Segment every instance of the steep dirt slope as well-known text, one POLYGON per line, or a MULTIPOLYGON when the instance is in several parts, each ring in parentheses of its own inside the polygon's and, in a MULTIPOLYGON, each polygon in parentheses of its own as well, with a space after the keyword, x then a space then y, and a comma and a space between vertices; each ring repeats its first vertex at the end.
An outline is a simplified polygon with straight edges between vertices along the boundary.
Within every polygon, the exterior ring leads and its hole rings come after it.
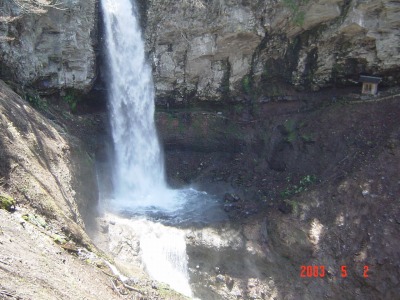
MULTIPOLYGON (((53 122, 49 121, 0 81, 0 108, 1 112, 0 149, 0 178, 2 178, 2 191, 7 193, 14 197, 18 205, 29 205, 43 215, 49 218, 58 220, 67 232, 72 233, 76 239, 83 243, 89 243, 86 235, 81 228, 83 223, 77 204, 81 199, 75 196, 77 192, 74 185, 78 170, 71 159, 73 153, 84 151, 79 142, 67 134, 66 130, 53 122)), ((86 184, 94 184, 89 179, 86 184)))
MULTIPOLYGON (((7 293, 19 299, 112 299, 116 297, 110 286, 109 278, 99 269, 70 254, 58 244, 65 244, 68 240, 73 250, 76 249, 75 242, 90 248, 92 244, 84 231, 84 226, 77 202, 84 202, 78 196, 74 177, 80 175, 74 163, 82 163, 82 160, 72 161, 72 153, 85 152, 77 140, 73 140, 64 128, 46 119, 0 81, 0 191, 0 195, 13 197, 16 202, 16 212, 12 213, 0 209, 0 297, 6 297, 7 293)), ((88 179, 87 184, 93 184, 88 179)))
MULTIPOLYGON (((21 213, 28 213, 28 210, 24 209, 13 214, 0 209, 0 299, 41 299, 45 300, 56 299, 119 299, 118 295, 112 290, 111 277, 105 275, 101 269, 97 267, 95 263, 90 264, 70 253, 55 242, 48 229, 39 230, 39 228, 21 218, 21 213)), ((46 227, 52 226, 48 223, 46 227)))

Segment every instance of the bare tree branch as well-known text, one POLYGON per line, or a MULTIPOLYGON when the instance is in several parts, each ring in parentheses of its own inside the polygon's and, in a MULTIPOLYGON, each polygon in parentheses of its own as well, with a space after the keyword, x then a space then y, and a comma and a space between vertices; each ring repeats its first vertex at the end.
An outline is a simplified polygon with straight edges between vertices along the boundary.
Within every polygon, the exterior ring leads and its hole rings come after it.
POLYGON ((14 4, 20 8, 23 13, 27 13, 40 14, 46 13, 50 7, 51 8, 61 10, 66 10, 60 6, 62 4, 58 1, 50 0, 11 0, 14 4))

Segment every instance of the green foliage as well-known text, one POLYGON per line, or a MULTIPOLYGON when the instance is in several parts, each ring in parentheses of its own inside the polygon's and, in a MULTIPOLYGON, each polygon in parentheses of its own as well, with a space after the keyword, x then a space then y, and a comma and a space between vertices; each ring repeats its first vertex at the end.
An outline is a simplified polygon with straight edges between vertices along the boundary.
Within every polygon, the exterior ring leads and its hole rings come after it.
POLYGON ((170 123, 172 123, 173 121, 174 120, 178 118, 174 115, 176 114, 168 113, 167 114, 167 121, 170 123))
POLYGON ((169 113, 169 111, 166 115, 166 128, 169 130, 173 130, 175 129, 174 124, 177 119, 176 115, 172 113, 169 113))
POLYGON ((316 183, 317 179, 318 178, 314 175, 307 175, 303 177, 300 181, 300 185, 302 186, 306 186, 316 183))
POLYGON ((300 3, 298 3, 302 1, 300 0, 301 1, 295 0, 283 0, 284 5, 289 8, 293 12, 298 10, 299 8, 300 3))
POLYGON ((309 134, 303 134, 301 137, 302 140, 307 143, 314 142, 315 142, 315 139, 313 135, 309 134))
POLYGON ((274 86, 270 87, 270 94, 273 96, 280 96, 285 93, 283 92, 285 91, 281 91, 283 90, 279 87, 281 86, 275 85, 277 86, 273 85, 274 86))
POLYGON ((264 145, 265 146, 269 144, 270 143, 271 135, 270 137, 270 132, 266 131, 268 130, 265 130, 265 129, 259 132, 261 141, 263 141, 264 145))
POLYGON ((304 11, 300 11, 296 13, 293 20, 293 24, 297 25, 298 26, 302 26, 304 23, 305 17, 305 13, 304 11))
POLYGON ((181 121, 179 121, 178 126, 178 130, 180 134, 183 134, 185 131, 185 124, 181 121))
POLYGON ((332 78, 335 84, 336 83, 337 83, 340 78, 340 77, 344 72, 344 66, 341 64, 337 62, 335 62, 332 67, 332 78))
MULTIPOLYGON (((294 185, 290 185, 280 193, 281 197, 285 199, 302 192, 307 191, 309 186, 317 182, 317 177, 314 175, 305 175, 299 182, 299 183, 294 185)), ((290 178, 287 180, 290 181, 290 178)))
POLYGON ((241 129, 239 125, 233 122, 230 122, 226 125, 225 130, 225 134, 226 132, 227 136, 232 137, 239 139, 242 139, 244 136, 241 129))
POLYGON ((235 104, 233 107, 233 111, 236 115, 240 115, 244 112, 245 108, 243 104, 235 104))
POLYGON ((48 108, 47 103, 46 101, 41 98, 38 94, 29 92, 25 94, 25 98, 31 105, 33 107, 39 110, 44 110, 48 108))
POLYGON ((289 132, 291 132, 295 130, 295 126, 296 124, 294 120, 293 119, 289 119, 285 121, 284 125, 285 129, 289 132))
POLYGON ((67 241, 66 237, 58 234, 53 234, 53 236, 52 237, 54 242, 61 245, 66 243, 67 241))
POLYGON ((280 196, 285 199, 288 198, 293 195, 293 193, 291 189, 291 187, 287 187, 287 188, 282 191, 281 190, 280 196))
POLYGON ((293 14, 293 18, 292 22, 294 25, 301 26, 304 24, 305 14, 305 12, 301 10, 300 11, 300 6, 303 5, 307 4, 309 1, 310 0, 283 0, 283 2, 284 6, 288 7, 292 13, 293 14))
POLYGON ((75 112, 77 107, 78 101, 79 103, 79 98, 75 91, 73 90, 67 90, 65 96, 63 96, 63 100, 67 103, 68 103, 69 107, 71 111, 71 112, 75 112))
POLYGON ((287 199, 283 201, 290 205, 292 209, 292 213, 296 216, 299 211, 299 203, 297 201, 291 200, 290 200, 287 199))
POLYGON ((39 227, 46 228, 48 224, 47 224, 46 220, 42 217, 38 215, 34 214, 26 214, 21 217, 26 221, 29 222, 34 225, 39 227))
POLYGON ((15 200, 11 197, 7 195, 0 195, 0 209, 4 209, 5 210, 10 211, 10 212, 15 210, 15 206, 16 204, 15 200))
POLYGON ((286 141, 291 143, 295 141, 296 139, 296 133, 294 132, 290 132, 286 138, 286 141))
POLYGON ((231 66, 228 59, 227 59, 224 65, 225 68, 223 77, 221 81, 221 85, 220 90, 221 88, 222 99, 227 100, 229 99, 230 91, 230 84, 231 70, 231 66))
POLYGON ((286 120, 284 124, 285 129, 287 132, 288 133, 286 137, 285 138, 286 141, 291 143, 295 141, 297 136, 296 131, 296 124, 294 120, 292 119, 288 119, 290 120, 286 120))
POLYGON ((250 94, 251 90, 251 79, 249 75, 247 75, 243 77, 242 82, 242 86, 243 90, 246 94, 250 94))
POLYGON ((267 79, 270 77, 270 73, 268 69, 267 65, 265 65, 263 71, 262 76, 267 79))

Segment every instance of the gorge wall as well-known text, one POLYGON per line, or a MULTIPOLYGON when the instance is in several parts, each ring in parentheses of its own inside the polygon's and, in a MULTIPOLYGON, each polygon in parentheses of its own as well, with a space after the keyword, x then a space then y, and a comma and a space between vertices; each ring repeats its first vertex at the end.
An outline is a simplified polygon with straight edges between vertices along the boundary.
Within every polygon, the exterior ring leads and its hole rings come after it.
POLYGON ((385 84, 390 85, 399 82, 399 77, 396 73, 400 64, 400 56, 396 45, 400 40, 398 28, 400 24, 400 4, 389 0, 370 1, 350 0, 277 0, 272 1, 226 0, 173 0, 155 1, 138 1, 143 9, 143 23, 147 24, 145 35, 148 51, 152 62, 158 99, 172 101, 185 101, 191 99, 209 100, 226 99, 232 100, 244 94, 251 94, 252 98, 262 100, 261 96, 289 95, 291 86, 297 89, 309 88, 314 90, 333 85, 354 84, 360 73, 383 76, 385 84))
MULTIPOLYGON (((400 192, 399 170, 400 140, 398 95, 380 102, 352 103, 336 102, 325 108, 320 108, 320 102, 330 99, 323 90, 308 100, 261 104, 251 110, 245 105, 227 106, 217 112, 174 110, 158 112, 157 122, 165 149, 168 176, 174 186, 182 186, 194 182, 224 194, 229 189, 237 194, 226 193, 224 208, 246 242, 236 250, 229 245, 218 248, 197 237, 197 232, 188 235, 191 274, 200 283, 196 288, 199 294, 208 292, 203 282, 207 283, 216 294, 215 299, 268 298, 395 299, 399 292, 399 233, 400 215, 397 196, 400 192), (327 266, 327 277, 322 281, 300 277, 299 267, 303 265, 327 266), (348 265, 349 279, 340 278, 341 265, 348 265), (367 264, 371 270, 370 279, 363 278, 362 271, 367 264), (243 259, 243 253, 250 253, 249 259, 243 259)), ((398 85, 400 3, 387 0, 146 0, 138 0, 141 10, 148 55, 152 64, 157 97, 160 102, 186 102, 194 100, 237 101, 247 100, 265 102, 272 97, 294 93, 298 90, 350 84, 362 73, 382 76, 385 85, 398 85)), ((57 97, 53 97, 50 106, 38 112, 0 81, 0 193, 12 196, 18 202, 15 215, 0 211, 0 244, 11 245, 10 228, 15 227, 16 247, 0 247, 0 258, 9 257, 8 249, 20 249, 23 257, 34 248, 40 257, 48 257, 36 243, 28 242, 31 218, 41 214, 50 225, 48 231, 88 246, 92 244, 84 229, 91 229, 86 214, 96 205, 97 191, 93 167, 93 157, 106 164, 106 116, 98 114, 70 114, 57 97), (30 220, 19 219, 21 214, 30 220)), ((101 37, 97 32, 97 0, 61 0, 56 8, 47 7, 44 12, 28 13, 9 1, 0 0, 0 78, 47 93, 71 88, 88 92, 96 78, 96 46, 101 37)), ((0 288, 15 289, 28 299, 37 291, 38 278, 58 279, 52 285, 39 281, 47 293, 60 289, 60 277, 66 282, 57 298, 76 299, 88 292, 99 292, 88 299, 112 299, 119 296, 109 279, 101 270, 102 284, 93 282, 98 279, 77 266, 65 277, 64 260, 56 247, 53 256, 38 267, 40 274, 21 281, 19 274, 5 271, 18 265, 3 264, 0 273, 0 288), (62 275, 51 274, 42 266, 49 266, 62 275), (26 292, 26 282, 32 282, 32 295, 26 292), (94 281, 80 282, 81 273, 94 281)), ((112 232, 120 224, 101 222, 102 233, 112 232)), ((203 236, 219 238, 223 230, 203 236)), ((46 243, 55 246, 58 241, 47 236, 46 243)), ((21 274, 32 270, 21 263, 21 274)), ((156 291, 151 281, 148 288, 156 291)))
MULTIPOLYGON (((17 6, 18 1, 0 0, 0 74, 1 78, 15 81, 24 86, 30 86, 40 90, 62 89, 71 88, 84 91, 89 91, 96 77, 96 63, 94 48, 97 42, 97 25, 98 13, 96 0, 83 1, 75 0, 67 0, 57 1, 57 5, 48 7, 28 6, 25 1, 25 6, 17 6)), ((51 1, 41 1, 40 3, 51 3, 51 1)))
MULTIPOLYGON (((299 90, 304 88, 316 90, 322 87, 354 84, 360 73, 383 76, 384 85, 393 85, 399 82, 398 70, 400 63, 399 51, 395 45, 399 43, 400 4, 389 0, 370 1, 352 0, 278 0, 271 1, 227 0, 181 0, 145 1, 141 0, 137 2, 141 8, 147 51, 152 64, 158 100, 185 101, 192 99, 207 100, 241 100, 245 94, 256 100, 264 100, 265 96, 290 95, 292 88, 299 90)), ((63 0, 55 7, 50 7, 35 13, 24 10, 13 2, 0 0, 0 36, 1 78, 16 81, 23 85, 45 90, 73 88, 84 91, 90 90, 96 78, 96 51, 99 39, 97 27, 98 1, 63 0)))

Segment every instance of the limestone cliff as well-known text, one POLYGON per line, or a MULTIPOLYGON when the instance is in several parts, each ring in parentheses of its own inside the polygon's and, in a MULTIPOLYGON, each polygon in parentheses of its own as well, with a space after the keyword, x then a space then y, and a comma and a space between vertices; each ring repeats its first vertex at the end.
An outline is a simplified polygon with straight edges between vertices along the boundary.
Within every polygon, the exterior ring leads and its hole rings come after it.
POLYGON ((397 46, 400 40, 400 3, 387 0, 278 0, 271 1, 239 0, 169 0, 157 1, 139 1, 145 6, 142 19, 146 24, 145 37, 154 72, 157 94, 159 99, 185 101, 193 98, 207 100, 228 98, 232 100, 235 96, 252 93, 255 99, 265 95, 286 94, 287 90, 279 89, 279 83, 291 87, 317 89, 321 87, 352 83, 357 80, 360 73, 383 75, 385 84, 395 84, 399 82, 400 53, 397 46))
POLYGON ((42 10, 28 11, 22 7, 17 5, 15 1, 0 0, 0 57, 1 77, 13 80, 25 85, 33 86, 37 89, 54 89, 72 88, 85 91, 89 90, 95 78, 95 55, 94 48, 97 38, 97 17, 96 0, 65 0, 57 1, 56 7, 49 7, 42 10))

